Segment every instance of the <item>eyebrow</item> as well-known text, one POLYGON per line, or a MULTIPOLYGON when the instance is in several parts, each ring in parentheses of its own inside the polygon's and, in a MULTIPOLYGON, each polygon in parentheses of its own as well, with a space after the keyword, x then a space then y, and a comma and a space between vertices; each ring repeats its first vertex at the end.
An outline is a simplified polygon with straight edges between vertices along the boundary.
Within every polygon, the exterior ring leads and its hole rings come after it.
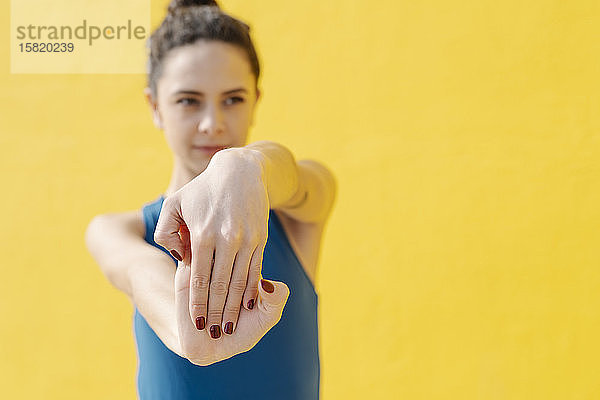
MULTIPOLYGON (((173 92, 173 96, 180 94, 188 94, 201 96, 204 95, 202 92, 200 92, 192 90, 179 90, 174 93, 173 92)), ((248 91, 244 88, 235 88, 237 89, 232 89, 227 91, 222 94, 226 95, 231 94, 239 92, 243 92, 247 93, 248 91)))

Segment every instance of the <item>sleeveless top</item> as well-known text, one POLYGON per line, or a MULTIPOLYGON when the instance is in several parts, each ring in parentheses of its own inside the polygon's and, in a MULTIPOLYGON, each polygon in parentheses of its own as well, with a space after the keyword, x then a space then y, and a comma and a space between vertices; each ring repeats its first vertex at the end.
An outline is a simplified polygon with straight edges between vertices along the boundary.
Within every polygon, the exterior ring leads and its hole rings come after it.
MULTIPOLYGON (((280 321, 250 350, 208 366, 197 366, 176 354, 166 347, 135 307, 133 321, 138 360, 137 381, 138 396, 141 400, 232 399, 287 399, 318 399, 320 370, 318 346, 318 324, 317 313, 318 297, 312 284, 288 241, 282 225, 274 212, 270 209, 268 224, 268 237, 263 258, 262 274, 264 278, 286 283, 291 290, 280 321)), ((164 248, 154 242, 153 236, 164 199, 163 194, 155 200, 144 205, 142 209, 146 228, 145 241, 164 251, 173 259, 175 267, 178 263, 164 248)))

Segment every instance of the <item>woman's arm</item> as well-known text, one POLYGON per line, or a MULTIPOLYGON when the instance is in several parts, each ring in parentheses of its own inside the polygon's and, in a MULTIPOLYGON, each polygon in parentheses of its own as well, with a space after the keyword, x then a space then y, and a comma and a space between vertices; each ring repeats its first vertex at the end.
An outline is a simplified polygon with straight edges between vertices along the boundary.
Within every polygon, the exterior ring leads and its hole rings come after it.
POLYGON ((157 335, 170 350, 181 356, 175 311, 174 279, 176 267, 172 259, 165 253, 144 240, 145 230, 141 210, 121 213, 99 215, 92 219, 87 228, 85 235, 86 245, 105 276, 113 286, 126 294, 157 335))
POLYGON ((311 223, 324 223, 331 211, 336 196, 337 186, 336 180, 333 174, 325 165, 313 160, 300 160, 296 162, 292 153, 283 145, 270 141, 258 141, 245 146, 245 148, 255 150, 259 154, 262 166, 265 172, 266 184, 271 208, 280 210, 288 216, 300 222, 311 223))
POLYGON ((323 224, 331 209, 335 196, 335 179, 328 169, 313 160, 297 164, 292 153, 282 145, 267 141, 260 141, 247 146, 224 149, 215 154, 203 172, 165 199, 154 235, 154 240, 168 250, 175 251, 182 256, 184 264, 191 266, 190 311, 190 321, 197 321, 200 331, 206 322, 215 339, 221 336, 221 331, 230 334, 235 331, 241 303, 247 310, 251 310, 256 298, 258 284, 268 233, 269 210, 279 208, 293 218, 306 223, 323 224), (184 224, 189 235, 181 235, 181 228, 184 224))
POLYGON ((164 344, 173 352, 197 365, 209 365, 249 350, 255 346, 260 340, 280 319, 289 295, 289 288, 283 282, 267 281, 260 288, 256 306, 252 311, 243 310, 238 319, 239 328, 232 334, 223 336, 217 340, 210 338, 206 330, 199 331, 189 317, 190 267, 181 264, 177 270, 172 259, 164 252, 146 242, 143 238, 145 233, 141 213, 135 211, 115 214, 106 214, 95 217, 90 223, 86 231, 85 239, 89 250, 110 282, 128 296, 164 344))

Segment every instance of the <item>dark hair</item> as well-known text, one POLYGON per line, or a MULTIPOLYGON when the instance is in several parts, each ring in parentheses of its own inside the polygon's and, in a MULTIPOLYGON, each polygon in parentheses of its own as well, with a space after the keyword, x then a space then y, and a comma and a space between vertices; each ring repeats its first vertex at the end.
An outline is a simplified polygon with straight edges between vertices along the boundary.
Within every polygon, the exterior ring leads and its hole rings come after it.
POLYGON ((253 73, 257 83, 260 75, 260 67, 256 51, 250 36, 250 27, 244 23, 223 12, 214 0, 172 0, 168 7, 167 15, 160 25, 153 33, 148 40, 149 55, 148 66, 148 84, 154 97, 157 93, 157 82, 162 73, 164 58, 171 49, 194 43, 199 40, 220 41, 238 46, 246 52, 253 73))

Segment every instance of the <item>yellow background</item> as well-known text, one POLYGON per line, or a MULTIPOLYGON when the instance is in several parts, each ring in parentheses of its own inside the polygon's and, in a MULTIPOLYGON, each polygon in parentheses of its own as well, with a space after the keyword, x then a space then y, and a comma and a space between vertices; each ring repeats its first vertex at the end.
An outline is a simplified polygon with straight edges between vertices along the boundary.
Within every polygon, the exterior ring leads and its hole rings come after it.
MULTIPOLYGON (((590 1, 348 1, 221 0, 223 8, 251 24, 264 69, 263 94, 251 140, 270 139, 286 145, 298 158, 318 158, 335 172, 339 185, 338 199, 323 242, 319 275, 322 388, 323 399, 600 399, 600 135, 600 2, 590 1)), ((172 159, 161 132, 154 128, 142 94, 144 75, 10 75, 9 70, 9 1, 3 0, 1 18, 0 133, 2 278, 0 282, 0 390, 2 398, 93 399, 134 398, 136 357, 132 331, 132 309, 125 296, 110 286, 85 249, 82 233, 93 214, 138 208, 167 188, 172 159)), ((152 28, 162 19, 167 1, 152 1, 152 28)))

